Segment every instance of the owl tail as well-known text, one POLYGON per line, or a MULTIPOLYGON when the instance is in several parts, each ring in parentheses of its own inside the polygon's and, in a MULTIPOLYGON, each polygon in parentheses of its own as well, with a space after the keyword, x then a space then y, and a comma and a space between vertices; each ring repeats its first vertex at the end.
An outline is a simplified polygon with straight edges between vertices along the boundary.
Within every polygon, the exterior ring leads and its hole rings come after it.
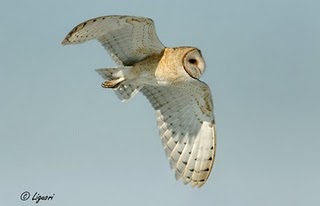
POLYGON ((111 68, 106 68, 96 69, 96 72, 106 80, 108 81, 104 83, 103 82, 102 86, 108 88, 113 88, 118 97, 121 101, 127 101, 129 100, 137 94, 142 87, 143 86, 138 86, 130 84, 126 84, 125 82, 126 78, 125 77, 128 72, 128 70, 132 68, 131 66, 123 66, 125 67, 111 68))

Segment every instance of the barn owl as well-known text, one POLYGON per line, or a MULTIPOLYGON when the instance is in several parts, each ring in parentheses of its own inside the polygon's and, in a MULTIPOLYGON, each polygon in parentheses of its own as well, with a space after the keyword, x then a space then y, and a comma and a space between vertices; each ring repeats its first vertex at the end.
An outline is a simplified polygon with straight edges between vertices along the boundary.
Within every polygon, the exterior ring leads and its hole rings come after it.
POLYGON ((63 45, 84 43, 89 40, 96 39, 103 45, 117 64, 117 68, 104 68, 95 70, 107 81, 101 84, 103 88, 112 88, 122 101, 127 101, 140 92, 147 98, 156 112, 157 122, 162 143, 171 168, 175 171, 175 179, 181 179, 185 184, 200 187, 207 181, 214 162, 216 147, 216 135, 211 92, 207 84, 199 80, 205 69, 205 63, 200 50, 194 47, 176 47, 172 48, 166 47, 158 39, 153 21, 149 18, 113 15, 100 17, 88 20, 78 25, 70 31, 62 42, 63 45))

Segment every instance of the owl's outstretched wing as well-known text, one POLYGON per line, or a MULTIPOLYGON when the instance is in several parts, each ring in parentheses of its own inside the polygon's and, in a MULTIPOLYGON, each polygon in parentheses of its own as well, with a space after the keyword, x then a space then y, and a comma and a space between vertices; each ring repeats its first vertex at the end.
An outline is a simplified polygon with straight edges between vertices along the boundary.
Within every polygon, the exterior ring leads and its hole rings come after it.
POLYGON ((145 85, 141 90, 148 99, 156 111, 157 117, 157 122, 160 132, 161 139, 167 156, 170 162, 170 167, 175 170, 176 179, 182 178, 185 184, 189 183, 193 186, 201 187, 207 180, 211 171, 214 162, 216 145, 215 123, 213 113, 213 107, 211 93, 209 87, 204 83, 198 80, 193 80, 182 85, 160 86, 151 86, 145 85))
POLYGON ((70 31, 69 33, 62 42, 63 45, 72 44, 78 44, 89 40, 96 39, 101 43, 119 65, 131 66, 135 63, 153 54, 159 54, 165 48, 158 38, 156 33, 154 24, 152 20, 148 18, 129 16, 121 16, 115 15, 113 16, 105 16, 91 19, 80 24, 70 31))

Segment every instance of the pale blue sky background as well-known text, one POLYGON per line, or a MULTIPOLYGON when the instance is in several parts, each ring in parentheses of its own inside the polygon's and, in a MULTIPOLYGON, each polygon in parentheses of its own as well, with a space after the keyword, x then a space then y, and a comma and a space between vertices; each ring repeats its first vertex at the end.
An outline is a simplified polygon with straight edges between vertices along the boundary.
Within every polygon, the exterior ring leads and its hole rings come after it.
POLYGON ((316 205, 320 203, 319 191, 320 179, 319 120, 320 90, 320 0, 274 0, 168 1, 86 1, 82 0, 64 1, 21 1, 13 0, 2 2, 0 9, 0 92, 1 96, 0 119, 0 205, 12 206, 21 205, 37 205, 32 200, 23 202, 18 198, 23 191, 50 195, 54 193, 56 197, 50 202, 43 202, 38 205, 80 206, 95 205, 178 205, 251 206, 316 205), (97 42, 74 46, 60 46, 62 39, 77 24, 90 18, 112 14, 122 14, 151 17, 155 22, 159 37, 166 46, 190 45, 200 47, 207 63, 207 69, 202 79, 211 86, 214 98, 218 137, 218 146, 216 162, 209 180, 202 189, 193 189, 176 181, 164 154, 157 131, 154 112, 145 98, 141 94, 126 104, 122 104, 113 92, 100 88, 102 80, 93 70, 97 68, 115 66, 112 60, 97 42))

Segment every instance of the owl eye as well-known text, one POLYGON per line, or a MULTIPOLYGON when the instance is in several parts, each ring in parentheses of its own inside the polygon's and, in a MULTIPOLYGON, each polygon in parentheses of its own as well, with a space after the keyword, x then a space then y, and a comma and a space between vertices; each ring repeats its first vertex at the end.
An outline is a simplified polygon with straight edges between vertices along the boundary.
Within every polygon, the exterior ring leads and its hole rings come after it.
POLYGON ((193 59, 189 59, 188 62, 192 64, 197 64, 197 60, 192 58, 193 59))

